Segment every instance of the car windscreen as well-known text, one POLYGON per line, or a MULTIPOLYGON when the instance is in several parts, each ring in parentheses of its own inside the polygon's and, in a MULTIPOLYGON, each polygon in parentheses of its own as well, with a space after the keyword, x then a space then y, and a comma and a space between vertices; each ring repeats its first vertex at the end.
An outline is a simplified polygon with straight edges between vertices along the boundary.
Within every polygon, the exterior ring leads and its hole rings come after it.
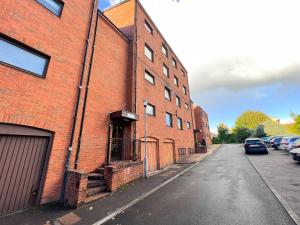
POLYGON ((254 144, 252 145, 256 144, 254 145, 261 144, 261 141, 259 140, 246 140, 246 144, 254 144))

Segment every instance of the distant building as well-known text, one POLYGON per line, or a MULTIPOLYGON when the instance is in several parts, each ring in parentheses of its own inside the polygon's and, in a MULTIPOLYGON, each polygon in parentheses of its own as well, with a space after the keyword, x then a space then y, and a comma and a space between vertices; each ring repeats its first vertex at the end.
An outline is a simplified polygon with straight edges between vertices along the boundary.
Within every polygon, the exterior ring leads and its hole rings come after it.
POLYGON ((212 142, 209 125, 208 116, 208 115, 201 107, 194 104, 193 106, 193 110, 195 123, 194 136, 195 134, 195 142, 198 143, 199 143, 204 139, 208 145, 212 144, 212 142))

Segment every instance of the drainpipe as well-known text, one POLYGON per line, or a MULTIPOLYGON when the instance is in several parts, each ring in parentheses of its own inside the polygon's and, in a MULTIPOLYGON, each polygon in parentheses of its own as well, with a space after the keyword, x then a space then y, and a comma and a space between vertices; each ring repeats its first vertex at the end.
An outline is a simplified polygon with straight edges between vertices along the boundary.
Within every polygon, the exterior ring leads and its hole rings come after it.
POLYGON ((87 101, 88 96, 89 92, 89 86, 91 73, 93 62, 94 53, 96 40, 97 34, 98 23, 99 17, 98 12, 97 10, 97 15, 94 33, 91 56, 89 66, 88 74, 87 79, 86 88, 83 105, 82 112, 80 127, 77 145, 77 148, 75 160, 75 166, 74 164, 75 169, 78 169, 78 164, 80 153, 81 146, 81 142, 83 130, 84 123, 86 111, 87 101))
POLYGON ((70 141, 65 166, 64 172, 63 183, 61 193, 61 201, 64 201, 65 195, 65 190, 67 179, 67 172, 69 167, 71 155, 73 147, 73 143, 75 134, 75 131, 78 113, 79 105, 80 104, 81 92, 83 81, 85 69, 85 64, 86 64, 88 48, 91 34, 91 29, 94 12, 95 7, 98 0, 94 0, 90 16, 89 25, 86 42, 85 47, 84 59, 83 61, 79 85, 77 91, 77 96, 74 114, 72 125, 70 141))

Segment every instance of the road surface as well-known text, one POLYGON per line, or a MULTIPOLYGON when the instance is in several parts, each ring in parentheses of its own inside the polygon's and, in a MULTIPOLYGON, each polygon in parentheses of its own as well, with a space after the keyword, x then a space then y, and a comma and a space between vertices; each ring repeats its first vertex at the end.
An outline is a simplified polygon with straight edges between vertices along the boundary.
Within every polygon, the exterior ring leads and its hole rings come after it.
POLYGON ((187 224, 204 225, 296 225, 279 202, 260 177, 245 155, 240 145, 224 145, 224 146, 186 173, 148 197, 125 211, 112 220, 109 221, 105 224, 134 225, 183 225, 187 224))

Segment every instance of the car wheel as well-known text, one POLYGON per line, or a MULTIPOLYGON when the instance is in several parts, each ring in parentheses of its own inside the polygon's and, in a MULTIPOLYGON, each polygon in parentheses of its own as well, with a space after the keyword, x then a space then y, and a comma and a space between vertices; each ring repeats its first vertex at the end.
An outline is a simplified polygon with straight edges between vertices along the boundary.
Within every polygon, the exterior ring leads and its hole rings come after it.
POLYGON ((268 154, 270 152, 266 151, 265 154, 268 154))
POLYGON ((247 151, 245 151, 245 154, 249 154, 249 152, 247 151))

